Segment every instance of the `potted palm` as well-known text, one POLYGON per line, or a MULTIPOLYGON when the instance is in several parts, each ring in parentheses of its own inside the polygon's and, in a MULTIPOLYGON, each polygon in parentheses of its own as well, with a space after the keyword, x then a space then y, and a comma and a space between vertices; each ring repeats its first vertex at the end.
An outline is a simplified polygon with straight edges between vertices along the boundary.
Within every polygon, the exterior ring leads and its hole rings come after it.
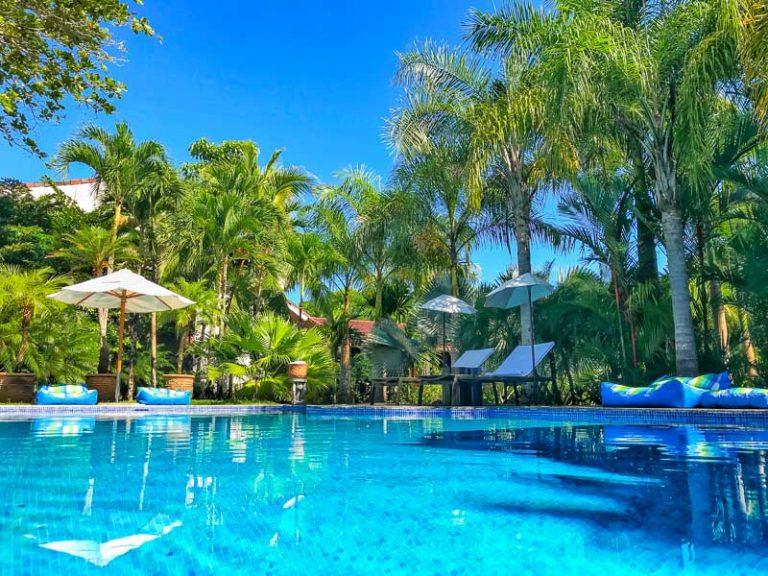
POLYGON ((30 328, 35 317, 54 304, 46 297, 57 289, 65 282, 52 276, 53 271, 49 268, 27 270, 11 265, 2 265, 0 269, 0 322, 7 322, 10 327, 9 334, 0 347, 0 364, 6 371, 0 372, 0 402, 32 402, 34 398, 36 376, 29 370, 26 362, 30 341, 30 328))

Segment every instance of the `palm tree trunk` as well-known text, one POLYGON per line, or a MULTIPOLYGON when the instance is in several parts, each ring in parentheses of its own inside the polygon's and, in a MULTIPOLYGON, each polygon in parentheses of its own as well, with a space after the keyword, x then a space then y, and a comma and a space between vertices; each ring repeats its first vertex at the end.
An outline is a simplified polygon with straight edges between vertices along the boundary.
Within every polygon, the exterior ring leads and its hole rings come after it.
POLYGON ((713 323, 719 349, 726 363, 730 358, 729 335, 725 310, 722 295, 722 289, 719 281, 713 280, 709 282, 710 302, 712 309, 713 323))
POLYGON ((622 305, 617 275, 612 266, 611 271, 612 281, 614 292, 614 297, 617 313, 617 323, 619 334, 622 359, 622 365, 626 365, 626 352, 622 314, 622 305))
POLYGON ((302 273, 300 280, 299 293, 299 310, 298 325, 300 328, 304 327, 303 315, 304 299, 304 277, 302 273))
MULTIPOLYGON (((688 273, 684 247, 682 220, 675 201, 670 201, 662 209, 662 225, 667 257, 671 290, 675 336, 676 368, 677 374, 681 376, 694 376, 698 374, 698 361, 695 335, 691 310, 688 273)), ((674 199, 674 188, 667 187, 660 188, 667 191, 665 197, 674 199)))
POLYGON ((349 325, 349 319, 350 301, 349 288, 345 288, 344 293, 343 309, 342 322, 343 320, 342 334, 343 334, 340 351, 340 396, 343 403, 350 403, 350 381, 351 359, 351 341, 349 325))
POLYGON ((377 269, 376 274, 376 287, 375 302, 373 319, 378 320, 382 318, 383 314, 383 280, 381 271, 377 269))
POLYGON ((108 310, 101 308, 97 310, 99 325, 100 341, 100 345, 98 369, 98 373, 104 374, 109 372, 110 366, 110 350, 108 336, 108 310))
MULTIPOLYGON (((516 243, 517 261, 517 269, 519 275, 531 273, 532 269, 531 260, 531 201, 524 188, 520 172, 519 151, 515 148, 508 151, 506 163, 507 167, 507 187, 508 201, 512 207, 513 229, 516 243)), ((521 343, 525 345, 532 343, 531 325, 532 321, 531 308, 525 304, 520 307, 521 331, 521 343)))
POLYGON ((709 328, 709 309, 708 294, 705 276, 705 236, 703 227, 701 223, 697 223, 696 228, 696 249, 700 268, 699 272, 698 285, 699 296, 701 303, 703 330, 704 338, 703 345, 705 357, 709 358, 711 334, 709 328))
MULTIPOLYGON (((515 216, 516 223, 514 232, 516 240, 518 274, 522 275, 531 272, 530 222, 529 218, 515 216)), ((520 307, 521 333, 521 343, 527 345, 532 343, 531 324, 532 320, 531 309, 526 303, 520 307)))
POLYGON ((749 377, 754 378, 758 377, 758 374, 756 366, 757 360, 757 355, 751 339, 751 335, 749 327, 749 319, 747 313, 743 308, 738 308, 738 316, 742 333, 742 337, 744 344, 744 350, 745 356, 748 366, 748 373, 749 377))
POLYGON ((128 373, 128 399, 133 399, 136 386, 136 360, 137 340, 138 336, 137 331, 138 319, 135 314, 128 325, 130 344, 130 349, 128 373))
POLYGON ((151 378, 151 387, 157 387, 157 315, 155 311, 150 314, 150 356, 151 378))
POLYGON ((458 274, 458 264, 459 258, 458 251, 456 247, 456 233, 453 215, 451 213, 450 223, 451 229, 449 241, 449 248, 451 261, 450 266, 451 295, 455 297, 459 297, 458 274))
POLYGON ((17 352, 15 366, 15 371, 19 372, 23 367, 29 340, 29 330, 34 311, 34 309, 30 306, 24 306, 22 312, 21 330, 20 335, 21 335, 20 344, 17 352))
POLYGON ((219 273, 219 292, 218 296, 219 302, 219 308, 221 315, 219 327, 220 331, 219 335, 223 335, 225 328, 226 305, 228 262, 228 258, 226 255, 222 260, 222 261, 219 273))
POLYGON ((188 328, 185 328, 182 332, 179 338, 178 344, 177 359, 177 373, 183 373, 183 363, 186 346, 189 337, 188 332, 188 328))

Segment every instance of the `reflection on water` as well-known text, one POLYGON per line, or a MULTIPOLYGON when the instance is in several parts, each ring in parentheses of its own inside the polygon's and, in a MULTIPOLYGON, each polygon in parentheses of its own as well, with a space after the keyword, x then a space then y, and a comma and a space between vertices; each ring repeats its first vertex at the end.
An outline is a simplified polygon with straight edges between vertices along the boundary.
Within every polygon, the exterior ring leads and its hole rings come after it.
POLYGON ((0 501, 0 573, 41 574, 209 574, 245 571, 278 574, 615 574, 768 574, 768 479, 766 475, 768 431, 756 429, 556 424, 515 421, 344 417, 310 417, 294 414, 227 417, 154 416, 117 420, 72 417, 0 422, 0 470, 4 497, 0 501))
MULTIPOLYGON (((666 539, 672 544, 682 543, 684 563, 695 558, 696 546, 727 545, 736 552, 747 546, 765 546, 768 541, 768 477, 765 472, 768 452, 768 430, 754 429, 607 425, 603 426, 574 426, 475 430, 435 433, 423 439, 426 446, 474 451, 502 452, 513 462, 510 482, 529 475, 543 482, 556 482, 560 497, 547 493, 543 503, 533 494, 526 494, 512 504, 493 503, 517 514, 539 513, 543 509, 554 515, 579 518, 599 525, 609 538, 621 539, 622 533, 638 531, 655 540, 666 539)), ((627 540, 626 545, 630 549, 635 544, 627 540)))

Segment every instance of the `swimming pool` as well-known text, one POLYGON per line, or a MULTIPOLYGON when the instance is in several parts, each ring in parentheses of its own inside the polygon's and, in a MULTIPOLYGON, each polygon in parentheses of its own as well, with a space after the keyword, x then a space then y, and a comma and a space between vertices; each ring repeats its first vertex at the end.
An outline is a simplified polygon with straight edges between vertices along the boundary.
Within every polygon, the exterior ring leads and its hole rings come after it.
POLYGON ((501 418, 388 417, 350 414, 308 415, 294 413, 227 416, 154 415, 107 419, 71 416, 0 421, 0 574, 8 574, 436 574, 595 575, 626 574, 768 574, 768 492, 767 475, 768 435, 765 429, 563 423, 501 418))

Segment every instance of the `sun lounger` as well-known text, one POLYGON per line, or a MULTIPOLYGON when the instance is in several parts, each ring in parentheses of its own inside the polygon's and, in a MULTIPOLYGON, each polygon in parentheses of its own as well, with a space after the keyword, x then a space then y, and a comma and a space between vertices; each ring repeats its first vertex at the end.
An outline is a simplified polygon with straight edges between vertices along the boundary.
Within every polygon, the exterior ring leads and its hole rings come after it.
POLYGON ((418 402, 421 406, 424 385, 440 385, 445 386, 453 383, 456 376, 462 374, 472 374, 479 371, 496 349, 490 348, 471 350, 464 351, 451 368, 451 372, 446 374, 402 377, 376 378, 372 379, 371 404, 375 401, 377 388, 382 388, 388 386, 399 386, 407 384, 419 384, 418 402))
POLYGON ((480 405, 482 400, 480 393, 483 384, 488 383, 494 384, 494 392, 497 404, 500 402, 495 384, 499 383, 504 385, 506 391, 506 385, 513 385, 517 396, 517 384, 534 383, 534 394, 538 393, 535 386, 540 382, 552 382, 554 387, 554 394, 558 395, 555 383, 554 364, 550 375, 546 376, 539 373, 538 367, 554 348, 554 342, 534 344, 532 354, 530 345, 520 345, 512 351, 496 370, 475 376, 456 376, 456 382, 461 386, 473 386, 472 405, 480 405))

